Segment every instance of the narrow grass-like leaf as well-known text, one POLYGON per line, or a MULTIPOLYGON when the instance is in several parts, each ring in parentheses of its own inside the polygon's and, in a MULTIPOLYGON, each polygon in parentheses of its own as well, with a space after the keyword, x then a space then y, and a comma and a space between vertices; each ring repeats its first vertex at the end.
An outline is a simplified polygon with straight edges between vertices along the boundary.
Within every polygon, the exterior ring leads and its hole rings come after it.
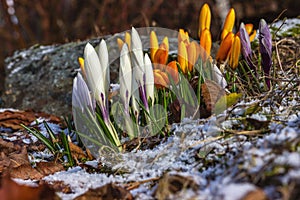
POLYGON ((33 128, 33 129, 28 128, 28 127, 23 124, 20 125, 31 134, 38 138, 41 142, 43 142, 52 153, 53 153, 54 155, 57 150, 51 141, 52 140, 50 140, 44 136, 41 132, 33 128))

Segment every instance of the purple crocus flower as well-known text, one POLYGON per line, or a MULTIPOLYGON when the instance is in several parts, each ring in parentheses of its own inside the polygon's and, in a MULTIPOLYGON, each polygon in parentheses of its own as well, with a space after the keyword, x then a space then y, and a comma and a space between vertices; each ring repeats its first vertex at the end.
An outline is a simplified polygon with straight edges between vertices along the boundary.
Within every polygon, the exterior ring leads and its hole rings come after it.
POLYGON ((246 30, 245 27, 244 23, 241 23, 239 33, 240 31, 240 38, 242 49, 241 48, 242 54, 247 64, 250 68, 252 70, 256 73, 256 69, 252 61, 252 53, 250 41, 249 35, 246 30))
MULTIPOLYGON (((260 20, 259 29, 259 44, 261 56, 261 65, 263 69, 264 73, 264 75, 268 77, 269 75, 272 64, 272 37, 266 21, 263 19, 260 20)), ((266 83, 268 87, 269 89, 270 87, 270 80, 269 78, 265 78, 266 83)))

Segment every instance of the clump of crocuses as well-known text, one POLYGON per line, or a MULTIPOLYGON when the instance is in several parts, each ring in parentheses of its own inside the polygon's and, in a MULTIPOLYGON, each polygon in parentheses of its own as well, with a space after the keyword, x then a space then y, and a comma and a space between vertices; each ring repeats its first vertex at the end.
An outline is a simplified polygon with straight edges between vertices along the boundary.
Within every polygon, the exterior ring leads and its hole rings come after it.
MULTIPOLYGON (((259 41, 259 50, 261 57, 261 67, 264 77, 265 75, 265 80, 266 86, 270 89, 271 85, 269 77, 272 64, 272 38, 269 27, 264 19, 260 20, 258 37, 259 41)), ((259 68, 254 64, 253 59, 253 53, 251 47, 249 35, 248 35, 244 24, 242 22, 240 28, 239 32, 241 41, 241 47, 242 45, 241 51, 244 59, 249 68, 249 70, 252 70, 254 75, 257 76, 259 68)))

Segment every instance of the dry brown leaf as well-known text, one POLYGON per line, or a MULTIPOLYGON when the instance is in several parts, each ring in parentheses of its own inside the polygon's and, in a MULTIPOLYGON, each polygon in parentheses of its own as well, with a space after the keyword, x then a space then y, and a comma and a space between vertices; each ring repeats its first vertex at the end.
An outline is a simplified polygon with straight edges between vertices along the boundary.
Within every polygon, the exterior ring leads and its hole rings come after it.
POLYGON ((32 187, 24 185, 20 185, 15 182, 7 175, 2 178, 0 192, 0 199, 3 200, 21 200, 19 199, 26 200, 56 200, 60 199, 55 193, 53 189, 51 189, 48 185, 44 184, 37 187, 32 187))
POLYGON ((211 112, 214 108, 215 105, 219 98, 225 95, 226 93, 224 89, 218 84, 215 82, 211 80, 205 80, 205 81, 201 86, 201 94, 203 98, 204 102, 206 106, 206 110, 209 112, 211 112))
POLYGON ((241 200, 268 200, 268 198, 263 190, 259 189, 257 189, 255 190, 250 192, 245 195, 241 200))
POLYGON ((46 119, 50 121, 50 122, 59 123, 61 122, 61 119, 59 117, 41 112, 34 112, 33 110, 19 111, 5 110, 4 112, 0 112, 0 127, 10 128, 13 130, 19 130, 23 129, 20 124, 23 124, 27 126, 29 125, 37 119, 41 117, 46 119))
POLYGON ((85 193, 81 195, 74 199, 75 200, 110 200, 114 199, 123 200, 132 200, 133 198, 130 192, 125 189, 124 188, 112 183, 110 183, 101 187, 93 189, 90 189, 85 193))
POLYGON ((198 185, 193 179, 192 177, 185 176, 174 174, 165 174, 161 180, 159 181, 157 189, 155 193, 155 197, 159 200, 169 199, 175 194, 183 190, 189 189, 189 188, 195 191, 197 190, 199 186, 198 185))
POLYGON ((43 178, 44 176, 44 175, 30 165, 22 165, 16 168, 11 168, 9 169, 9 173, 12 178, 18 178, 26 180, 29 179, 35 180, 39 180, 43 178))
POLYGON ((54 174, 56 172, 64 170, 64 166, 60 163, 54 162, 38 162, 35 167, 39 172, 45 176, 47 175, 54 174))

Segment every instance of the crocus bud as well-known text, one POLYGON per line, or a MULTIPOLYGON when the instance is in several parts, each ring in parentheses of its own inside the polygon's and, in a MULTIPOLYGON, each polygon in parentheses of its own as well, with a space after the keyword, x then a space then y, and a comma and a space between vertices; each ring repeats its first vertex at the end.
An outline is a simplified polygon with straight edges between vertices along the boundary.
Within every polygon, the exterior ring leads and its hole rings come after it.
MULTIPOLYGON (((259 40, 259 44, 261 56, 262 57, 261 61, 261 65, 263 69, 265 76, 269 76, 271 65, 272 67, 272 37, 266 21, 263 19, 260 20, 259 29, 259 37, 258 35, 259 40)), ((267 77, 266 80, 267 87, 270 88, 270 81, 267 77)))
POLYGON ((247 31, 244 24, 242 23, 241 22, 240 28, 239 35, 241 43, 241 51, 244 58, 247 64, 250 68, 250 69, 255 70, 255 67, 252 61, 252 52, 251 48, 250 39, 247 31))
POLYGON ((228 33, 232 32, 234 26, 235 20, 235 12, 233 8, 231 8, 228 13, 226 17, 221 36, 221 40, 222 40, 226 37, 228 33))

